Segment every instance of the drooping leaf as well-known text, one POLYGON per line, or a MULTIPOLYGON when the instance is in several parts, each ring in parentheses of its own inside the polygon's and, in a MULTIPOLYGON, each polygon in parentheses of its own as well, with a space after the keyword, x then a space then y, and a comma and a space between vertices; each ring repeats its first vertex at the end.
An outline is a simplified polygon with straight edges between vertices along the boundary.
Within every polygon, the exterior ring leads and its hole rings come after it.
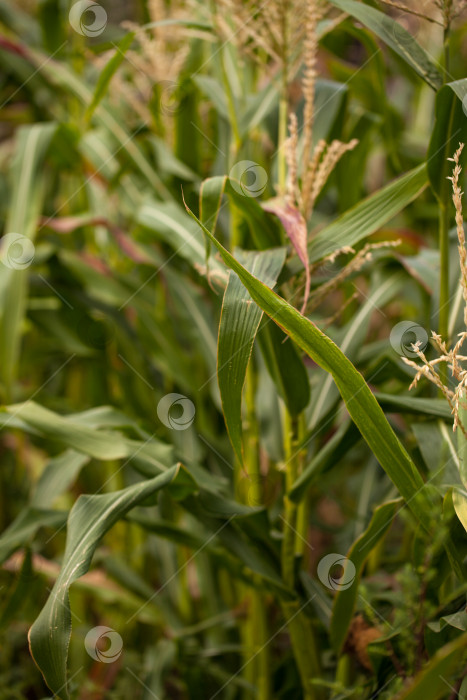
POLYGON ((413 462, 397 438, 368 386, 361 375, 335 344, 311 322, 284 300, 258 280, 239 263, 201 223, 187 207, 188 212, 199 224, 207 235, 218 249, 226 265, 235 271, 255 302, 320 366, 332 374, 351 416, 376 457, 403 497, 407 500, 412 511, 422 524, 426 525, 425 510, 431 507, 427 491, 423 486, 423 481, 413 462))
POLYGON ((41 671, 48 686, 59 698, 68 698, 67 681, 67 664, 68 650, 71 634, 71 615, 68 594, 69 588, 74 581, 88 571, 95 550, 104 534, 132 508, 154 493, 168 485, 176 478, 179 468, 175 466, 161 475, 119 491, 105 494, 80 496, 71 511, 68 520, 67 542, 61 570, 48 599, 40 614, 29 631, 29 640, 31 653, 35 662, 41 671))
MULTIPOLYGON (((193 267, 202 270, 205 266, 206 252, 204 242, 195 227, 191 226, 187 221, 183 211, 179 206, 172 202, 158 202, 154 200, 147 199, 137 213, 137 220, 139 224, 155 232, 158 237, 168 243, 175 250, 176 254, 190 262, 193 267)), ((219 269, 219 265, 215 259, 210 259, 210 272, 215 272, 219 269)))
POLYGON ((123 437, 117 433, 99 431, 80 425, 45 408, 31 401, 30 401, 22 404, 8 406, 6 409, 9 414, 20 418, 49 438, 58 440, 78 451, 99 459, 116 459, 128 456, 129 450, 123 437))
POLYGON ((366 4, 350 0, 331 0, 332 4, 354 17, 371 30, 399 55, 435 90, 441 87, 443 81, 442 76, 426 51, 420 46, 409 32, 399 23, 379 10, 366 4))
MULTIPOLYGON (((358 351, 366 337, 370 321, 375 311, 389 302, 400 291, 403 281, 402 275, 397 272, 382 281, 378 279, 371 287, 365 302, 354 316, 335 336, 335 341, 350 360, 354 360, 358 351)), ((320 372, 321 376, 317 382, 314 391, 314 398, 309 423, 311 428, 317 425, 335 403, 338 397, 338 393, 332 379, 331 375, 320 372)))
POLYGON ((433 398, 429 399, 419 397, 395 395, 378 392, 375 395, 382 408, 387 412, 417 414, 440 417, 446 420, 452 420, 452 412, 444 399, 437 399, 433 398))

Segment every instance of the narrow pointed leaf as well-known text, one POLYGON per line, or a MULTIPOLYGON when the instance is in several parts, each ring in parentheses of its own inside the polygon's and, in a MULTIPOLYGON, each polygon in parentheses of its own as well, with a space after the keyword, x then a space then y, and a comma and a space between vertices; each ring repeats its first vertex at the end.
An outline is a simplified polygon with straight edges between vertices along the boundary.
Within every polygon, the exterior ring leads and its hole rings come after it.
POLYGON ((336 345, 310 321, 245 269, 210 233, 190 210, 188 210, 217 248, 226 265, 235 271, 255 302, 320 366, 331 373, 351 416, 376 457, 403 497, 407 500, 412 511, 422 524, 426 525, 426 508, 431 509, 431 504, 422 479, 415 465, 398 439, 368 386, 361 375, 336 345))
POLYGON ((134 40, 134 33, 130 32, 117 44, 115 52, 101 72, 91 101, 86 110, 86 119, 90 120, 95 110, 105 95, 112 78, 123 61, 127 52, 134 40))
POLYGON ((67 683, 67 663, 68 651, 71 635, 71 615, 68 594, 69 588, 74 581, 88 571, 91 563, 92 557, 102 537, 112 526, 135 506, 151 495, 172 482, 178 473, 178 466, 174 466, 166 472, 150 480, 139 483, 120 491, 106 494, 80 496, 69 515, 66 548, 60 573, 45 605, 29 632, 30 650, 35 662, 41 671, 48 686, 59 698, 68 698, 67 683))
POLYGON ((443 81, 441 73, 426 51, 420 46, 409 32, 400 24, 384 13, 364 3, 353 0, 331 0, 331 3, 343 11, 353 16, 372 31, 400 56, 435 90, 441 87, 443 81))
POLYGON ((13 383, 16 375, 20 345, 22 325, 26 307, 29 267, 33 262, 35 253, 34 242, 44 194, 44 175, 39 177, 53 135, 56 129, 56 124, 37 124, 32 126, 23 127, 19 130, 14 162, 11 173, 12 181, 12 191, 9 209, 4 231, 5 235, 0 244, 0 375, 7 397, 11 394, 13 383))
POLYGON ((125 457, 129 454, 129 448, 122 436, 115 432, 98 431, 89 427, 75 423, 33 402, 31 401, 22 404, 7 406, 7 412, 18 417, 49 438, 58 440, 82 453, 88 454, 98 459, 115 459, 125 457))

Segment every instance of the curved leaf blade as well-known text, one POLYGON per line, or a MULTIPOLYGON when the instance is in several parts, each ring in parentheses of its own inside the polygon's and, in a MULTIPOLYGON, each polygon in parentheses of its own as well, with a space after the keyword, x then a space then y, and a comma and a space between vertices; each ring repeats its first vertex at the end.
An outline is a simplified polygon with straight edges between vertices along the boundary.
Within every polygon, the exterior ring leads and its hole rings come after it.
POLYGON ((104 534, 133 507, 157 491, 171 483, 177 475, 179 468, 177 464, 159 476, 113 493, 94 495, 81 495, 70 512, 65 553, 61 570, 48 599, 40 614, 29 631, 29 640, 31 655, 41 671, 48 686, 59 698, 68 698, 67 683, 67 665, 68 651, 71 635, 71 615, 68 592, 72 583, 89 570, 93 554, 104 534))
POLYGON ((383 226, 401 211, 426 188, 428 180, 427 176, 426 165, 422 164, 365 199, 356 205, 318 233, 309 246, 309 258, 311 263, 316 262, 340 248, 354 245, 376 231, 383 226))
POLYGON ((312 323, 284 300, 254 277, 220 244, 187 207, 188 212, 218 249, 226 265, 235 271, 255 302, 321 367, 331 373, 350 414, 370 448, 413 512, 422 525, 426 525, 426 510, 432 507, 422 479, 415 465, 398 439, 371 391, 362 376, 336 345, 312 323))
POLYGON ((427 53, 415 40, 409 32, 400 24, 384 13, 364 3, 353 0, 331 0, 331 3, 343 11, 353 16, 372 31, 400 56, 435 90, 439 89, 443 82, 442 75, 427 53))

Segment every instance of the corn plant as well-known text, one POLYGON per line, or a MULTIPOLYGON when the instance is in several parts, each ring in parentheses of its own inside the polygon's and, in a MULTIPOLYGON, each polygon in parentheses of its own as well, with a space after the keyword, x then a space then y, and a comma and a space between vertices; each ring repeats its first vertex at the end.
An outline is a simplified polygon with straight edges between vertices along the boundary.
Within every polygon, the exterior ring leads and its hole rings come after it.
POLYGON ((1 120, 0 362, 1 518, 1 698, 146 698, 280 700, 467 698, 467 375, 466 370, 467 270, 462 193, 467 134, 466 21, 464 0, 436 0, 430 7, 349 0, 238 1, 146 0, 126 4, 67 0, 0 3, 1 120))

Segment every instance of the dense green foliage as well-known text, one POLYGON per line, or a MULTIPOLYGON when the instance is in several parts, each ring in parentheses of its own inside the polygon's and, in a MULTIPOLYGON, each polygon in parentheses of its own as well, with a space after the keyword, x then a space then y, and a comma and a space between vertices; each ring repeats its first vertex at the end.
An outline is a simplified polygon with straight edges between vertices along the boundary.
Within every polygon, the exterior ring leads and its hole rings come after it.
POLYGON ((1 469, 0 512, 0 698, 250 700, 407 699, 467 698, 467 409, 463 404, 467 383, 458 335, 466 331, 467 277, 459 190, 466 148, 451 160, 460 142, 467 142, 467 48, 464 3, 447 0, 426 9, 431 21, 397 7, 353 0, 217 2, 142 0, 119 8, 105 2, 46 0, 36 2, 0 2, 0 422, 1 469))

